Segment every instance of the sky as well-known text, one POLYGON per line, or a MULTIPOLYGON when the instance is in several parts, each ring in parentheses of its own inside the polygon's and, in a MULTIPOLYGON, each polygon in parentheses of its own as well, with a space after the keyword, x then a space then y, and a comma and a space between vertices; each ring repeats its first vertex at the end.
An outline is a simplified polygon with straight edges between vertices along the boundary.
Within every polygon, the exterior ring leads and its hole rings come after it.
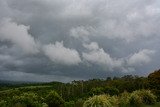
POLYGON ((0 80, 21 81, 26 81, 47 82, 52 81, 69 82, 75 80, 85 80, 95 78, 103 78, 127 75, 134 75, 147 76, 147 75, 160 67, 160 0, 0 0, 0 80))

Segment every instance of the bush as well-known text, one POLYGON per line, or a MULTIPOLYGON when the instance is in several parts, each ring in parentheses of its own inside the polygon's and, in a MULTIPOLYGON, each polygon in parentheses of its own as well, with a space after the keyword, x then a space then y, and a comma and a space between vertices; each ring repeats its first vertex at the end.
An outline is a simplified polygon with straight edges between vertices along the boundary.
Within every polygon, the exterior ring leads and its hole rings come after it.
POLYGON ((157 100, 159 103, 160 101, 160 90, 154 89, 152 89, 152 91, 154 94, 155 96, 156 94, 157 100))
POLYGON ((128 107, 129 106, 130 94, 131 93, 125 92, 123 93, 119 96, 119 107, 128 107))
POLYGON ((138 95, 137 92, 133 92, 130 97, 129 102, 130 106, 138 107, 139 106, 143 104, 141 96, 138 95))
POLYGON ((140 92, 142 99, 143 103, 146 104, 151 105, 156 103, 156 96, 153 94, 152 94, 150 90, 141 90, 140 92))
POLYGON ((116 98, 112 97, 111 97, 108 95, 98 95, 100 96, 96 95, 90 98, 86 101, 84 102, 83 107, 115 107, 117 103, 117 102, 116 98))
POLYGON ((48 104, 49 107, 59 107, 64 104, 64 100, 59 96, 57 92, 53 91, 52 91, 46 96, 45 100, 46 104, 48 104))
POLYGON ((149 105, 157 103, 156 102, 156 96, 151 93, 151 91, 147 90, 136 90, 138 91, 133 91, 135 92, 131 93, 130 101, 130 105, 136 105, 134 106, 145 104, 149 105))

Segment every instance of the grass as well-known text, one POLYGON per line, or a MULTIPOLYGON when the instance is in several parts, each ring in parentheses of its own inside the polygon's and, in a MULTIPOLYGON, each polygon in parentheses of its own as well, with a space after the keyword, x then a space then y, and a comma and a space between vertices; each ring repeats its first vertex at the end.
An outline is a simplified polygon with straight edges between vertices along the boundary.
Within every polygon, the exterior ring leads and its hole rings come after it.
POLYGON ((160 107, 160 102, 159 102, 154 105, 147 105, 141 107, 160 107))

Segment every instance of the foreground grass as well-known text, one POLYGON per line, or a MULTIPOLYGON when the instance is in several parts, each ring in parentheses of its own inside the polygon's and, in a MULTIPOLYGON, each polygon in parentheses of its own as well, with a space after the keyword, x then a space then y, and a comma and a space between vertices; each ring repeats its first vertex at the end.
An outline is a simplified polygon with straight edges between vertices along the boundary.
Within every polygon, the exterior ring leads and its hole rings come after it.
POLYGON ((159 102, 154 105, 145 105, 141 107, 160 107, 160 102, 159 102))

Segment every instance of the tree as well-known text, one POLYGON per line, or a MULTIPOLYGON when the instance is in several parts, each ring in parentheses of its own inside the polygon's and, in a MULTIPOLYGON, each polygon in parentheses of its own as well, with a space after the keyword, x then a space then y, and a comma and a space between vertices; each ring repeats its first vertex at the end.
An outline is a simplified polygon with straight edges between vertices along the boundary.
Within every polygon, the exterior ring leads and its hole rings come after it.
POLYGON ((13 96, 12 101, 12 105, 16 106, 17 105, 22 105, 20 106, 24 105, 22 106, 33 107, 41 107, 42 105, 39 101, 39 99, 37 95, 33 93, 24 93, 19 96, 13 96))
POLYGON ((59 107, 64 104, 64 100, 60 97, 58 93, 54 91, 52 91, 46 96, 45 101, 48 105, 50 107, 59 107))
POLYGON ((148 78, 149 84, 150 89, 157 95, 157 99, 160 101, 160 69, 153 72, 154 73, 149 74, 148 78))
POLYGON ((108 94, 112 96, 114 95, 118 95, 119 94, 119 90, 117 88, 109 87, 105 87, 104 89, 104 93, 108 94))
POLYGON ((149 83, 151 88, 160 90, 160 68, 159 70, 152 72, 154 73, 149 74, 148 79, 149 83))
POLYGON ((97 95, 104 94, 104 88, 100 87, 96 87, 98 88, 92 88, 90 92, 89 91, 89 95, 94 96, 92 95, 97 95))

